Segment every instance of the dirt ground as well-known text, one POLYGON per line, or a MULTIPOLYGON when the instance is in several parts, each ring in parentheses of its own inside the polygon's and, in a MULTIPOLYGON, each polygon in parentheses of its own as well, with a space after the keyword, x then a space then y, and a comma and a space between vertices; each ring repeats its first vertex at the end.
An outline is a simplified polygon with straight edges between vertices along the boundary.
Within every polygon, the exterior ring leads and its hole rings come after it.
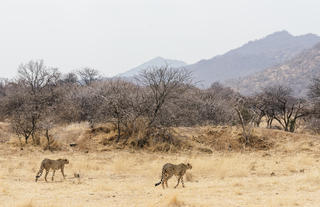
POLYGON ((320 171, 319 154, 312 152, 307 152, 292 154, 287 154, 273 152, 215 153, 209 155, 196 153, 169 154, 141 153, 132 153, 125 151, 112 151, 91 153, 71 152, 60 152, 56 153, 35 151, 31 148, 22 150, 9 148, 4 143, 0 147, 0 204, 4 207, 10 206, 31 207, 61 207, 68 206, 73 207, 90 206, 94 207, 101 206, 170 206, 174 207, 181 206, 205 206, 220 207, 267 206, 271 207, 282 206, 319 206, 320 200, 320 171), (153 185, 160 180, 161 166, 167 162, 177 163, 184 162, 190 162, 194 168, 188 172, 185 178, 186 189, 180 186, 176 189, 173 188, 178 180, 174 177, 169 180, 169 189, 162 190, 161 185, 156 187, 153 185), (51 182, 51 172, 48 177, 49 183, 45 182, 43 176, 36 184, 35 177, 42 159, 47 158, 53 159, 62 157, 70 159, 70 164, 64 169, 68 179, 63 180, 61 173, 56 171, 55 182, 51 182), (73 173, 80 173, 80 180, 74 178, 73 173))

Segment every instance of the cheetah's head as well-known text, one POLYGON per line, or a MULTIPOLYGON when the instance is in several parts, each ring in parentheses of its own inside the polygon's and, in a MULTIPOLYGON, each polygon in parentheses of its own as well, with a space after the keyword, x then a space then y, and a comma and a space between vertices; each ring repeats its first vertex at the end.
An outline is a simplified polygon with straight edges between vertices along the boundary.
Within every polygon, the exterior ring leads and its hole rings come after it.
POLYGON ((192 169, 192 165, 189 163, 187 163, 187 169, 192 169))
POLYGON ((69 160, 67 159, 63 159, 64 164, 69 164, 69 160))

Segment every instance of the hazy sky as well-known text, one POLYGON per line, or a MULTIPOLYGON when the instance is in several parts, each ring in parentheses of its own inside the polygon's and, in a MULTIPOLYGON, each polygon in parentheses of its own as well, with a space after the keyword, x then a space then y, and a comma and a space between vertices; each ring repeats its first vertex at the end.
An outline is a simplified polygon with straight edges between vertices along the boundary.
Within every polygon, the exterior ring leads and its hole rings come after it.
POLYGON ((157 56, 185 61, 191 63, 220 54, 237 47, 251 40, 257 39, 279 30, 288 30, 291 34, 298 35, 308 33, 320 34, 320 17, 319 12, 320 0, 178 0, 0 0, 0 77, 13 77, 16 73, 19 64, 33 59, 44 59, 46 65, 60 68, 63 72, 75 70, 85 66, 93 67, 99 70, 106 76, 114 75, 127 70, 157 56))

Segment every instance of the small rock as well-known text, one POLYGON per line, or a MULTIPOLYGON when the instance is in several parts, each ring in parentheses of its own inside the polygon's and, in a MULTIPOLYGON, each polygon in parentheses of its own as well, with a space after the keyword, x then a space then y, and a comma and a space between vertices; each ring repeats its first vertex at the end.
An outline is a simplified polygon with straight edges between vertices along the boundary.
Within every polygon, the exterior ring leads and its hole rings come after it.
POLYGON ((274 176, 275 176, 275 173, 273 172, 269 175, 274 176))

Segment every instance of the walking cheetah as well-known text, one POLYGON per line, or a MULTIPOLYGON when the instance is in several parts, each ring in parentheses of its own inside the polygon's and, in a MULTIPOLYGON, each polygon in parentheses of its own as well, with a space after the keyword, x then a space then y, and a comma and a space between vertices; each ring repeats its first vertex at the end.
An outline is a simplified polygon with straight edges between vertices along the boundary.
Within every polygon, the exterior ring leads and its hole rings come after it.
POLYGON ((46 183, 47 181, 47 176, 49 172, 50 169, 54 170, 53 171, 52 178, 52 182, 54 179, 55 171, 61 169, 61 172, 64 178, 65 178, 64 171, 64 166, 65 164, 69 164, 69 161, 66 159, 60 159, 54 160, 48 159, 44 159, 41 163, 40 169, 39 170, 36 176, 36 180, 35 180, 37 183, 38 178, 41 177, 42 173, 44 169, 46 170, 45 179, 46 183))
POLYGON ((192 168, 191 164, 187 163, 187 164, 182 163, 177 165, 169 163, 168 163, 164 165, 162 169, 162 174, 160 182, 156 183, 155 186, 162 184, 163 189, 165 188, 164 185, 165 183, 167 188, 168 188, 168 184, 167 181, 174 175, 176 175, 178 178, 178 182, 175 188, 179 185, 180 179, 183 187, 184 187, 183 176, 186 172, 186 170, 191 169, 193 169, 192 168))

